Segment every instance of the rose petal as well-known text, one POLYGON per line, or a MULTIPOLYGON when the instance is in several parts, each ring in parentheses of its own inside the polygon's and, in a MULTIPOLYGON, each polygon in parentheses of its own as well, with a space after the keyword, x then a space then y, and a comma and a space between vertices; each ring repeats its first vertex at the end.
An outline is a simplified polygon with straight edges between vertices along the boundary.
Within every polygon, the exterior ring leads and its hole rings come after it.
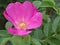
POLYGON ((23 36, 25 36, 32 32, 32 30, 27 30, 29 29, 25 30, 18 30, 18 35, 23 36))
POLYGON ((3 12, 3 13, 6 19, 13 24, 14 20, 8 15, 6 11, 3 12))
POLYGON ((6 11, 3 12, 3 13, 6 19, 17 28, 19 28, 15 21, 8 15, 6 11))
POLYGON ((21 17, 22 19, 24 14, 25 14, 23 6, 18 2, 14 3, 11 3, 7 6, 6 11, 10 17, 17 21, 21 19, 21 17))
POLYGON ((14 28, 8 27, 8 30, 10 34, 15 35, 25 36, 32 32, 32 30, 18 30, 14 28))
POLYGON ((8 32, 13 35, 15 35, 19 32, 14 28, 8 27, 8 32))
POLYGON ((39 12, 37 12, 31 19, 31 21, 30 19, 28 25, 27 29, 37 28, 41 26, 42 22, 42 14, 39 12))
POLYGON ((25 13, 24 18, 28 20, 29 19, 35 14, 33 13, 37 11, 37 9, 31 2, 25 1, 23 4, 25 11, 25 13))

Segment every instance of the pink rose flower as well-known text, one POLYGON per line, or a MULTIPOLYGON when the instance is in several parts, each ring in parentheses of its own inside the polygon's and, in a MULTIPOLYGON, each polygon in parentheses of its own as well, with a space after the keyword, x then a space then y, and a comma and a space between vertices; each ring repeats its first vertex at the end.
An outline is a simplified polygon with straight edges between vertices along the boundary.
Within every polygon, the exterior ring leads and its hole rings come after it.
POLYGON ((4 14, 5 18, 12 24, 14 25, 14 28, 10 27, 8 27, 8 30, 10 34, 14 35, 18 35, 23 36, 27 35, 32 32, 32 29, 35 29, 41 26, 42 22, 42 16, 41 12, 38 12, 38 10, 36 8, 31 2, 25 1, 22 5, 20 2, 10 3, 5 10, 3 14, 4 14))

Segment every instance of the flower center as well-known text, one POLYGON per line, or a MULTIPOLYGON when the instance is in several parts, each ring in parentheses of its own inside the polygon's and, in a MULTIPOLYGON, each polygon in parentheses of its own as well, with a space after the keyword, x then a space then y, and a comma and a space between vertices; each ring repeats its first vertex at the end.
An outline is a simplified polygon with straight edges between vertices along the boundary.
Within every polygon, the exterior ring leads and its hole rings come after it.
POLYGON ((19 26, 21 29, 25 29, 26 27, 26 23, 20 23, 19 26))

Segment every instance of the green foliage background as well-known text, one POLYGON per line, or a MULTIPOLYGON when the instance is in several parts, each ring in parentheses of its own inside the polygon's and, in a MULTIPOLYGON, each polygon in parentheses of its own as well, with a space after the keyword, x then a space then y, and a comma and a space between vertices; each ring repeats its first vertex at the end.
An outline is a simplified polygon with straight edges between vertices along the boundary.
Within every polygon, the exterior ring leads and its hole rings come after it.
POLYGON ((60 45, 60 0, 0 0, 0 45, 60 45), (24 37, 21 37, 17 35, 14 35, 14 36, 10 34, 9 33, 7 30, 8 25, 9 26, 11 26, 13 25, 9 23, 11 22, 6 22, 8 21, 4 18, 3 13, 3 12, 8 4, 11 2, 15 2, 18 1, 22 3, 25 1, 29 1, 33 3, 37 8, 41 13, 42 11, 43 17, 43 23, 41 27, 37 29, 34 29, 32 33, 31 34, 24 37))

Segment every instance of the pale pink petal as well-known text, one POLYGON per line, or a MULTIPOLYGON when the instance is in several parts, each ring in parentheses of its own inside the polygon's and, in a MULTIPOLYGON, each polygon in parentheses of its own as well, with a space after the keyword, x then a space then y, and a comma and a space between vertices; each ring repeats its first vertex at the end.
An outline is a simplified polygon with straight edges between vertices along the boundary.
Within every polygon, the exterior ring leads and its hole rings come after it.
POLYGON ((27 29, 32 29, 40 27, 42 23, 42 14, 39 12, 37 12, 31 19, 31 21, 30 19, 27 27, 27 29))
POLYGON ((31 2, 25 1, 23 4, 25 11, 25 13, 24 18, 28 20, 29 19, 33 16, 36 11, 37 13, 37 9, 31 2))
POLYGON ((25 30, 18 30, 18 35, 23 36, 25 36, 32 32, 32 30, 27 30, 29 29, 25 30))
POLYGON ((17 35, 18 31, 14 28, 8 27, 8 32, 13 35, 17 35))

